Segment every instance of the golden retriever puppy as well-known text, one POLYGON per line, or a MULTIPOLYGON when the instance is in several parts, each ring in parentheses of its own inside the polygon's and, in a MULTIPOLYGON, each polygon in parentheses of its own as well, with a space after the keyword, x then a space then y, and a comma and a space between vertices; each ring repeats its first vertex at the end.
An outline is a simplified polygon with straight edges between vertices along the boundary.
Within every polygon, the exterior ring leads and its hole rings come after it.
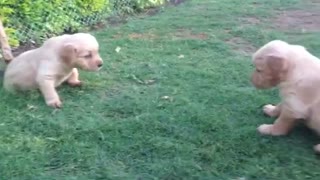
MULTIPOLYGON (((258 130, 261 134, 274 136, 287 135, 297 122, 301 122, 305 124, 310 128, 319 134, 320 134, 320 60, 307 51, 303 46, 289 44, 289 43, 279 40, 275 40, 266 44, 253 54, 253 63, 255 67, 251 80, 254 86, 259 89, 266 89, 278 86, 280 92, 281 102, 275 106, 270 104, 264 106, 263 109, 264 113, 272 117, 276 117, 277 118, 273 124, 263 124, 258 127, 258 130)), ((320 144, 313 147, 316 152, 320 152, 320 144)))
POLYGON ((62 84, 64 81, 73 86, 77 86, 81 85, 77 68, 89 71, 97 71, 102 67, 103 62, 99 54, 99 45, 95 37, 87 33, 77 33, 71 35, 67 34, 50 38, 43 43, 41 47, 24 52, 12 60, 5 70, 4 79, 4 88, 9 91, 21 91, 39 89, 44 97, 46 104, 55 108, 60 108, 62 104, 58 94, 55 88, 62 84))

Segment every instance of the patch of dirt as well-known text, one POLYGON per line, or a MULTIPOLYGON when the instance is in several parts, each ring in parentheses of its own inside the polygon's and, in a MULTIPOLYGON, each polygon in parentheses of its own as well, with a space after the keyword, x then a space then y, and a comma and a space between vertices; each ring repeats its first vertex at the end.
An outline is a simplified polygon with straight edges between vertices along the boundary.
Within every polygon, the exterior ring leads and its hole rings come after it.
POLYGON ((113 34, 112 37, 114 39, 119 39, 124 36, 121 34, 113 34))
POLYGON ((111 16, 107 18, 107 22, 108 23, 104 24, 104 26, 101 26, 100 29, 105 28, 105 26, 107 24, 114 27, 117 26, 127 23, 127 19, 123 17, 117 16, 111 16))
POLYGON ((240 21, 246 23, 244 24, 256 25, 261 23, 261 20, 255 17, 242 17, 244 18, 240 18, 240 21))
POLYGON ((251 56, 256 50, 256 48, 247 41, 239 37, 234 37, 230 39, 227 42, 225 42, 231 46, 233 50, 246 56, 251 56))
POLYGON ((116 34, 112 35, 112 38, 115 39, 119 39, 128 37, 128 38, 132 40, 135 39, 141 39, 150 40, 159 38, 160 37, 156 35, 151 33, 152 32, 148 32, 144 33, 132 33, 127 35, 125 34, 116 34))
MULTIPOLYGON (((313 10, 309 9, 307 10, 295 10, 285 11, 280 14, 274 21, 275 26, 281 30, 285 31, 290 30, 297 30, 303 32, 319 32, 320 30, 320 10, 313 10)), ((319 3, 318 5, 314 5, 319 7, 319 3)))
POLYGON ((93 25, 91 29, 94 30, 98 30, 104 28, 106 26, 106 22, 100 22, 98 23, 93 25))
POLYGON ((153 34, 149 33, 144 34, 142 33, 132 33, 127 36, 131 39, 148 39, 148 40, 157 38, 157 36, 153 34))
POLYGON ((176 39, 198 39, 203 40, 208 39, 208 35, 204 33, 193 33, 192 31, 183 29, 179 29, 178 31, 172 34, 172 36, 176 39))

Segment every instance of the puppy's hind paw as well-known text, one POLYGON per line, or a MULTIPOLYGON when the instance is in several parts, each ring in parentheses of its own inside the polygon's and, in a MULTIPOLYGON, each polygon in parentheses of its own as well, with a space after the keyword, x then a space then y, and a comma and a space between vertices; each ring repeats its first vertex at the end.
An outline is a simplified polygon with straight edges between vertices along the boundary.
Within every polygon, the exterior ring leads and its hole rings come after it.
POLYGON ((273 125, 263 124, 264 125, 260 125, 257 129, 260 134, 265 135, 272 135, 272 131, 273 125))
POLYGON ((276 110, 276 106, 269 104, 267 106, 266 104, 263 108, 263 112, 267 115, 271 117, 275 117, 279 115, 277 114, 276 110))
POLYGON ((51 107, 56 108, 61 108, 62 106, 62 102, 58 99, 56 100, 47 101, 46 104, 51 107))
POLYGON ((258 130, 260 134, 264 135, 279 136, 286 135, 288 133, 287 130, 275 127, 275 125, 271 124, 264 124, 260 125, 257 129, 258 130))
POLYGON ((79 81, 68 81, 68 84, 72 87, 78 87, 82 86, 82 82, 78 80, 79 81))

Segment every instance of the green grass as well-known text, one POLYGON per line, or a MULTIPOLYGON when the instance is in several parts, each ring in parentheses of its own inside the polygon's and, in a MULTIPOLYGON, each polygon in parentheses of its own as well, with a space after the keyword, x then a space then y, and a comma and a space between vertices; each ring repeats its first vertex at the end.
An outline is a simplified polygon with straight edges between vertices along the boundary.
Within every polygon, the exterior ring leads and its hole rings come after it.
POLYGON ((262 137, 256 131, 257 126, 263 123, 271 123, 275 120, 262 115, 261 106, 267 103, 275 103, 279 100, 277 90, 261 91, 255 90, 250 83, 249 78, 252 70, 250 56, 242 54, 234 50, 227 40, 236 37, 243 39, 256 48, 273 39, 281 39, 307 46, 311 51, 319 56, 320 38, 319 33, 312 33, 294 36, 295 32, 282 32, 270 26, 276 11, 288 8, 297 8, 301 2, 297 0, 260 0, 258 4, 253 4, 254 0, 193 0, 176 7, 165 8, 157 15, 150 17, 142 15, 131 19, 128 23, 117 27, 111 27, 95 32, 101 46, 101 54, 106 64, 100 73, 81 72, 81 78, 85 84, 82 88, 59 87, 59 93, 65 106, 60 110, 55 111, 46 106, 40 94, 35 92, 16 95, 10 95, 1 89, 0 124, 0 179, 78 180, 99 179, 229 179, 241 178, 262 180, 267 179, 291 180, 318 179, 320 162, 311 147, 318 143, 317 137, 305 128, 298 128, 286 137, 262 137), (240 19, 254 16, 262 22, 259 24, 243 24, 240 19), (143 34, 133 40, 128 37, 137 34, 143 34), (122 47, 119 53, 114 52, 117 46, 122 47), (200 33, 205 34, 205 38, 201 38, 200 33), (152 79, 155 83, 147 83, 152 79))

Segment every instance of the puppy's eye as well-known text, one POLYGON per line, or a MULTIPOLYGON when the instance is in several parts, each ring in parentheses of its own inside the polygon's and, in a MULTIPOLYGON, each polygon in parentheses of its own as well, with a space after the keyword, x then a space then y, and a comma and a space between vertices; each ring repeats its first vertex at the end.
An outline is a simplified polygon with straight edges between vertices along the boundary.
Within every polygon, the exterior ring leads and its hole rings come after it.
POLYGON ((263 72, 259 69, 256 69, 256 70, 258 73, 263 72))
POLYGON ((90 53, 86 55, 83 57, 87 59, 92 58, 92 54, 90 53))

